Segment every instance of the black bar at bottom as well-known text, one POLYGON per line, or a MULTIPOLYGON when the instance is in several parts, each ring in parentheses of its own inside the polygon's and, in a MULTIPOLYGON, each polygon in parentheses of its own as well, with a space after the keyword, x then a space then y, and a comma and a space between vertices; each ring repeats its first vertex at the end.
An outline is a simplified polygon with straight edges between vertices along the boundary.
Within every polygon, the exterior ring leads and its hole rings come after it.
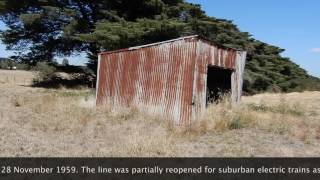
POLYGON ((141 179, 150 179, 154 180, 159 179, 173 180, 178 179, 188 180, 199 179, 203 180, 220 179, 303 179, 307 180, 312 179, 320 179, 320 158, 0 158, 0 179, 86 179, 128 179, 132 180, 141 179))

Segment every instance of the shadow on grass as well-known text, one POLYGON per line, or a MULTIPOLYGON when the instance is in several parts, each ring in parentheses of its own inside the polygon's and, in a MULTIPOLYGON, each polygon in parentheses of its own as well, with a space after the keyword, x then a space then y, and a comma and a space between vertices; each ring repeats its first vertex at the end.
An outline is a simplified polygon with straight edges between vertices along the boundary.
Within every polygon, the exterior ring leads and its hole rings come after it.
POLYGON ((32 88, 33 87, 54 88, 62 88, 60 87, 69 88, 73 88, 71 89, 78 88, 86 87, 89 88, 94 88, 95 86, 96 79, 94 74, 86 67, 78 66, 73 66, 69 65, 67 66, 54 66, 55 70, 55 72, 46 76, 43 77, 45 78, 38 78, 33 80, 32 88))
POLYGON ((32 85, 32 87, 36 87, 51 88, 62 88, 60 87, 69 88, 82 88, 80 87, 94 88, 95 86, 95 85, 94 81, 90 81, 87 79, 75 79, 67 80, 69 79, 52 78, 54 79, 50 79, 41 81, 34 81, 32 85))

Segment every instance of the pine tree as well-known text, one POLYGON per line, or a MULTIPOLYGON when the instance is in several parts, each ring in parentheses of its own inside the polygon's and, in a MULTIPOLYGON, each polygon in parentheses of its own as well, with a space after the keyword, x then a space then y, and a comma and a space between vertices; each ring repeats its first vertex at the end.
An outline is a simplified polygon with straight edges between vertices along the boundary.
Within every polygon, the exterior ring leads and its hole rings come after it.
POLYGON ((244 88, 247 93, 254 93, 276 89, 287 91, 313 89, 320 89, 320 80, 307 74, 308 73, 287 58, 281 57, 280 53, 284 51, 283 49, 252 39, 249 33, 240 31, 235 24, 230 21, 207 16, 199 5, 195 5, 181 0, 133 0, 127 1, 115 0, 11 0, 0 0, 0 19, 7 25, 8 29, 1 32, 1 39, 6 44, 8 49, 17 51, 19 55, 13 58, 33 64, 43 61, 52 61, 55 56, 61 56, 70 55, 76 52, 86 52, 89 59, 88 66, 96 71, 97 55, 99 51, 106 51, 165 40, 187 35, 198 34, 218 44, 248 51, 246 67, 244 88))

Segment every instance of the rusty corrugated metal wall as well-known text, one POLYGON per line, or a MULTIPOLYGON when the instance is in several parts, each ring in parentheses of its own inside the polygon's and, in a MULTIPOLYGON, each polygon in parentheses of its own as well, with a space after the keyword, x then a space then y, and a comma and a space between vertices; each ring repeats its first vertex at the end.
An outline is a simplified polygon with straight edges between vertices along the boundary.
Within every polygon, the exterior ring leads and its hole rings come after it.
POLYGON ((233 102, 239 102, 241 97, 242 92, 243 74, 246 56, 246 52, 242 51, 238 51, 234 49, 228 49, 212 45, 211 43, 205 40, 200 39, 196 51, 196 61, 194 78, 193 101, 193 113, 192 119, 194 119, 205 110, 206 106, 207 90, 207 74, 208 66, 213 66, 220 67, 226 69, 232 70, 231 81, 231 97, 233 102))
POLYGON ((233 70, 232 79, 232 98, 235 102, 240 100, 242 87, 242 77, 245 60, 245 52, 238 51, 231 49, 220 48, 211 44, 210 42, 203 40, 197 36, 190 36, 168 41, 130 48, 122 50, 102 53, 99 55, 97 88, 96 101, 97 105, 106 103, 115 107, 134 105, 143 108, 147 108, 149 112, 165 114, 168 119, 173 120, 176 125, 188 124, 205 109, 206 101, 206 83, 207 69, 208 65, 217 66, 228 69, 233 70))

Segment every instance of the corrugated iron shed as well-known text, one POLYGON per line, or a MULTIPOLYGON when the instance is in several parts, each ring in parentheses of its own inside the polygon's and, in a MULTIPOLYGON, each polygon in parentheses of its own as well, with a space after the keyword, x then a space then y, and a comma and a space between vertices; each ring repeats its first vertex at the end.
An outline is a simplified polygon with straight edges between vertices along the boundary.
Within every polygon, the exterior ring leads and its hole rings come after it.
POLYGON ((230 70, 231 74, 231 95, 234 102, 240 101, 242 90, 243 74, 246 56, 246 52, 228 48, 217 46, 195 35, 161 42, 114 51, 100 53, 98 63, 98 75, 96 93, 96 104, 99 105, 106 103, 115 107, 134 105, 143 108, 147 108, 149 112, 160 113, 164 115, 178 125, 188 124, 198 116, 206 108, 207 88, 207 79, 208 67, 217 67, 230 70))

